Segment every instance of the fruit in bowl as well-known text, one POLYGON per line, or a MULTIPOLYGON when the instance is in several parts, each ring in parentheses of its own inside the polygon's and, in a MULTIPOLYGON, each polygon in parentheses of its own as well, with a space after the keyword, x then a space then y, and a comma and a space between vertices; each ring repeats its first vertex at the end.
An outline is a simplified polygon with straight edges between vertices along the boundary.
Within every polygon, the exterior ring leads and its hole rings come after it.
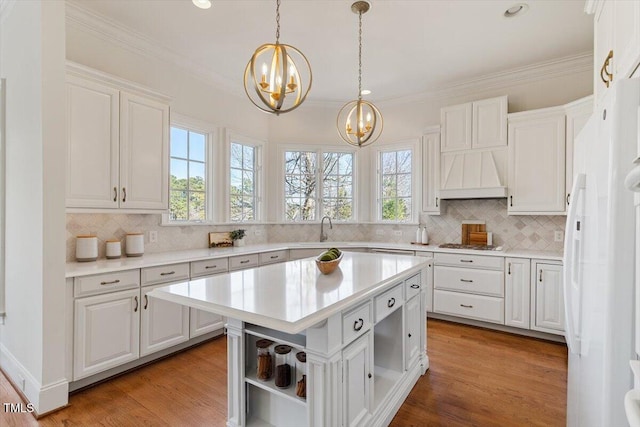
POLYGON ((335 248, 331 248, 326 251, 320 254, 316 259, 316 264, 321 273, 325 274, 329 274, 333 272, 338 266, 342 258, 343 254, 339 249, 335 248))

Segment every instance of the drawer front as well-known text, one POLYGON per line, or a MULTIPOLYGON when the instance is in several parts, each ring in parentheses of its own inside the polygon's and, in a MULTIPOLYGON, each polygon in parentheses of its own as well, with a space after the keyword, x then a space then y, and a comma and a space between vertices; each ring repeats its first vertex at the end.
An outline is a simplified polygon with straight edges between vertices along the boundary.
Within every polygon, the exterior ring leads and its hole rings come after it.
POLYGON ((249 254, 251 255, 235 256, 229 258, 229 269, 232 270, 243 269, 257 266, 259 262, 259 254, 249 254))
POLYGON ((281 250, 279 251, 273 251, 259 254, 259 262, 261 265, 280 262, 287 261, 288 257, 287 250, 281 250))
POLYGON ((168 282, 172 282, 189 279, 189 263, 182 263, 180 264, 165 265, 156 267, 143 268, 141 271, 141 282, 143 286, 168 282))
POLYGON ((500 256, 484 256, 459 254, 441 253, 436 253, 434 257, 435 264, 439 265, 462 266, 476 268, 483 268, 500 270, 504 270, 504 258, 500 256))
POLYGON ((140 286, 140 269, 131 270, 88 276, 74 278, 74 297, 82 297, 92 295, 96 295, 120 290, 136 288, 140 286))
POLYGON ((402 305, 404 301, 403 296, 403 284, 401 283, 391 289, 376 297, 374 301, 375 313, 375 323, 377 323, 383 319, 402 305))
POLYGON ((434 273, 434 285, 435 289, 439 289, 459 291, 500 297, 504 297, 504 275, 502 271, 486 270, 454 267, 436 266, 434 273))
POLYGON ((343 344, 347 344, 363 334, 371 328, 371 304, 368 303, 342 315, 343 317, 343 344))
POLYGON ((191 273, 192 278, 201 276, 210 275, 226 272, 229 270, 229 258, 218 258, 216 259, 205 260, 199 261, 194 261, 190 263, 191 273))
POLYGON ((439 290, 434 290, 434 312, 495 323, 504 324, 504 300, 500 298, 439 290))
POLYGON ((420 292, 421 288, 421 274, 417 274, 405 280, 406 299, 407 301, 420 292))

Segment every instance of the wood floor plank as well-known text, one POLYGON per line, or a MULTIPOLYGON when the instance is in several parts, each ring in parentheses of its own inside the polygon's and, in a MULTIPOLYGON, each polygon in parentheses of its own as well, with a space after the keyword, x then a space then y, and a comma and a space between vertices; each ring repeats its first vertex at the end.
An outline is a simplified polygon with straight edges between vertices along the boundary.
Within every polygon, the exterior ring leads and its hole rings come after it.
MULTIPOLYGON (((567 350, 565 345, 432 319, 428 319, 428 351, 431 368, 418 382, 392 422, 392 427, 425 426, 467 427, 472 426, 490 427, 519 426, 564 426, 566 422, 566 396, 567 350)), ((150 426, 225 426, 227 396, 226 387, 226 339, 221 337, 72 395, 68 407, 37 420, 28 414, 0 412, 0 425, 9 427, 62 426, 103 426, 107 427, 150 426)), ((4 376, 0 376, 0 402, 19 403, 20 398, 4 376)))

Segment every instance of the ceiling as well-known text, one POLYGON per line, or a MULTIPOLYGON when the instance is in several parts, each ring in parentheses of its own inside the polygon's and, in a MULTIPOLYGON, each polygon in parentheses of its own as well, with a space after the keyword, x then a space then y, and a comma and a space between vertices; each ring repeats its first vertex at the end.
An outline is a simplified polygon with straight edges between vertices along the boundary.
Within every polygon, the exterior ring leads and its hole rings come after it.
MULTIPOLYGON (((591 52, 593 48, 593 18, 583 12, 584 0, 528 0, 529 10, 521 16, 505 18, 503 12, 521 0, 371 0, 371 10, 363 16, 363 87, 372 91, 368 98, 373 101, 393 99, 430 91, 479 77, 591 52)), ((275 42, 275 1, 259 0, 212 0, 213 6, 206 11, 195 7, 190 0, 68 0, 74 5, 135 32, 193 63, 233 90, 242 92, 242 77, 244 69, 254 50, 261 44, 275 42)), ((357 97, 357 15, 350 11, 352 0, 283 0, 281 6, 281 42, 295 46, 307 56, 313 69, 313 84, 308 99, 318 101, 345 101, 357 97)))

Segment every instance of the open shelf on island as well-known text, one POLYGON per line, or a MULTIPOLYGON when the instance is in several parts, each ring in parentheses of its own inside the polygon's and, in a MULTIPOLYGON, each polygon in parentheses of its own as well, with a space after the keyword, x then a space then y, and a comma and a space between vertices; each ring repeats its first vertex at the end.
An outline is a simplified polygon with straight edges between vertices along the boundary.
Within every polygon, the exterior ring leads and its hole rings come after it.
POLYGON ((374 404, 373 408, 378 408, 380 405, 386 398, 389 393, 402 377, 402 372, 384 368, 379 366, 374 366, 374 404))
POLYGON ((252 382, 247 377, 246 403, 247 407, 246 426, 258 426, 262 427, 271 426, 300 427, 304 427, 308 426, 307 407, 304 401, 300 401, 294 394, 294 399, 303 405, 291 405, 291 398, 280 393, 274 393, 273 390, 268 390, 258 386, 252 382))
POLYGON ((279 344, 286 344, 301 350, 305 349, 306 343, 306 336, 302 334, 295 335, 275 330, 252 324, 245 324, 245 333, 259 337, 269 339, 278 343, 279 344))
POLYGON ((296 389, 295 378, 294 378, 290 387, 286 388, 279 388, 275 386, 275 383, 273 378, 267 381, 258 380, 255 371, 245 373, 245 381, 250 384, 289 400, 301 405, 306 406, 306 399, 303 399, 297 396, 295 392, 296 389))

